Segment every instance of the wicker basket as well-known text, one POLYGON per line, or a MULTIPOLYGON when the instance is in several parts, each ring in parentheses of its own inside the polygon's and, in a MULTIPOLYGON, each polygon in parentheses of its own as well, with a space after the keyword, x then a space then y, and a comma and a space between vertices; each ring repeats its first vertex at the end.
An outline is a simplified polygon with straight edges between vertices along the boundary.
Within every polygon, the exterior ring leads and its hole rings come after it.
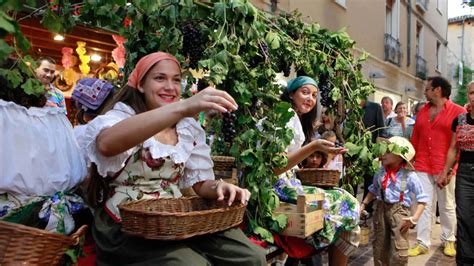
POLYGON ((83 225, 74 233, 70 236, 54 233, 31 227, 8 222, 0 221, 0 265, 57 265, 66 251, 72 246, 79 244, 80 237, 87 231, 87 225, 83 225))
POLYGON ((232 171, 233 166, 235 159, 235 157, 225 156, 211 156, 212 159, 214 164, 214 168, 213 166, 214 171, 232 171))
POLYGON ((119 205, 122 221, 122 231, 128 234, 148 239, 167 240, 177 240, 189 238, 194 236, 212 233, 224 230, 239 225, 243 220, 246 206, 236 201, 233 205, 229 207, 225 204, 220 204, 215 201, 206 200, 199 197, 184 197, 176 199, 153 199, 134 201, 119 205))
POLYGON ((303 185, 322 187, 335 187, 339 186, 340 171, 336 170, 320 168, 309 168, 305 169, 301 169, 296 171, 297 176, 301 181, 303 185))

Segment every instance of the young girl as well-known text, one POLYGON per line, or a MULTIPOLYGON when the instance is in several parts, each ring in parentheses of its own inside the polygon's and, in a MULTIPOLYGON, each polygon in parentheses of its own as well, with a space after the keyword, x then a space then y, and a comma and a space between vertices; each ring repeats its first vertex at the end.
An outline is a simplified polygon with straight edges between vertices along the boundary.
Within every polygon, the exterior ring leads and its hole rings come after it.
MULTIPOLYGON (((328 156, 327 163, 323 166, 328 169, 339 170, 341 174, 341 178, 343 174, 343 158, 341 154, 328 154, 328 156)), ((337 139, 336 135, 334 131, 326 131, 322 134, 321 138, 331 142, 332 143, 336 144, 337 139)))
POLYGON ((233 98, 223 91, 208 88, 185 100, 180 100, 181 82, 181 68, 176 58, 169 54, 161 52, 156 52, 141 58, 129 77, 127 84, 115 98, 111 109, 103 115, 97 117, 88 124, 83 136, 89 158, 94 164, 92 168, 92 182, 98 181, 96 191, 90 191, 90 203, 97 206, 92 233, 97 245, 97 265, 145 264, 154 265, 262 265, 266 263, 263 250, 250 242, 240 229, 234 228, 213 234, 196 237, 180 241, 154 241, 133 237, 122 233, 120 213, 117 206, 122 202, 143 199, 170 197, 176 198, 181 197, 180 188, 193 188, 196 194, 204 198, 222 200, 226 197, 230 205, 235 199, 246 204, 250 196, 250 191, 221 181, 214 180, 213 165, 210 155, 210 147, 206 144, 204 130, 192 116, 202 111, 215 110, 222 112, 236 110, 237 106, 233 98))
POLYGON ((326 153, 319 151, 317 151, 312 154, 306 159, 302 163, 304 168, 321 168, 326 164, 328 155, 326 153))
POLYGON ((382 163, 383 165, 373 178, 373 182, 369 187, 369 192, 361 204, 361 214, 364 210, 366 205, 376 198, 377 200, 373 218, 375 234, 375 239, 373 243, 373 247, 374 265, 407 265, 408 261, 408 229, 416 224, 424 209, 428 197, 423 191, 422 185, 416 173, 407 169, 406 165, 412 160, 415 155, 415 150, 409 141, 405 138, 396 136, 387 140, 399 147, 407 149, 406 153, 402 154, 398 152, 388 152, 382 156, 382 163), (417 207, 413 216, 410 216, 410 207, 412 203, 409 193, 413 193, 417 201, 417 207))

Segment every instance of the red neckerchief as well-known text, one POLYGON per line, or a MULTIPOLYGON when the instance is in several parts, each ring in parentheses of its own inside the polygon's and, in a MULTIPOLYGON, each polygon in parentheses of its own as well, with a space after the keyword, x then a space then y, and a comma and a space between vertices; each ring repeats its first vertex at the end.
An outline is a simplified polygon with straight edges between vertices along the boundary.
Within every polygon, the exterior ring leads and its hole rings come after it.
POLYGON ((398 167, 392 169, 388 169, 388 168, 384 166, 386 173, 382 181, 382 187, 384 191, 387 187, 388 181, 390 178, 395 184, 396 180, 396 174, 401 168, 405 166, 405 163, 403 163, 398 166, 398 167))

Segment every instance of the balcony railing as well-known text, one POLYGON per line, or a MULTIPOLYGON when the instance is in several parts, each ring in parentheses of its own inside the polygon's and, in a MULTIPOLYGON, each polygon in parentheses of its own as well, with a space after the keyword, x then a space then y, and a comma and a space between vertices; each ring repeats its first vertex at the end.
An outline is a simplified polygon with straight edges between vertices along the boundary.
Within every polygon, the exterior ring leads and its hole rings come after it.
POLYGON ((428 1, 430 0, 416 0, 416 6, 420 8, 422 11, 426 12, 428 9, 428 1))
POLYGON ((391 35, 386 33, 385 36, 385 45, 384 47, 385 61, 388 61, 399 66, 401 65, 401 59, 402 55, 400 42, 392 36, 391 35))
POLYGON ((424 80, 427 78, 427 71, 428 73, 427 66, 427 62, 424 58, 417 54, 416 57, 416 76, 424 80))

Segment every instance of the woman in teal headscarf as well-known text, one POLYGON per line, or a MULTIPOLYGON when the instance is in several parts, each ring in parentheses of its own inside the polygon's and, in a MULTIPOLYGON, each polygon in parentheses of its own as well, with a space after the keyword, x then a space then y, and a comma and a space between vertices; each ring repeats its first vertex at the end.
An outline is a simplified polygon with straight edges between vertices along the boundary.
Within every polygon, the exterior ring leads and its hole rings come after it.
POLYGON ((288 164, 285 168, 275 170, 279 176, 279 180, 273 187, 280 200, 287 202, 295 203, 298 195, 304 194, 325 193, 323 207, 325 211, 324 228, 305 240, 317 249, 329 248, 329 265, 346 265, 349 254, 358 247, 360 229, 358 224, 359 220, 359 204, 356 198, 343 189, 337 188, 325 190, 315 187, 303 186, 300 181, 295 175, 295 171, 299 167, 296 165, 316 151, 338 154, 345 152, 345 148, 336 148, 333 143, 322 139, 312 140, 314 130, 313 125, 316 119, 316 104, 319 91, 317 83, 314 79, 306 76, 300 76, 288 82, 288 86, 281 96, 282 100, 291 103, 294 115, 286 125, 293 130, 294 138, 287 148, 288 164))

